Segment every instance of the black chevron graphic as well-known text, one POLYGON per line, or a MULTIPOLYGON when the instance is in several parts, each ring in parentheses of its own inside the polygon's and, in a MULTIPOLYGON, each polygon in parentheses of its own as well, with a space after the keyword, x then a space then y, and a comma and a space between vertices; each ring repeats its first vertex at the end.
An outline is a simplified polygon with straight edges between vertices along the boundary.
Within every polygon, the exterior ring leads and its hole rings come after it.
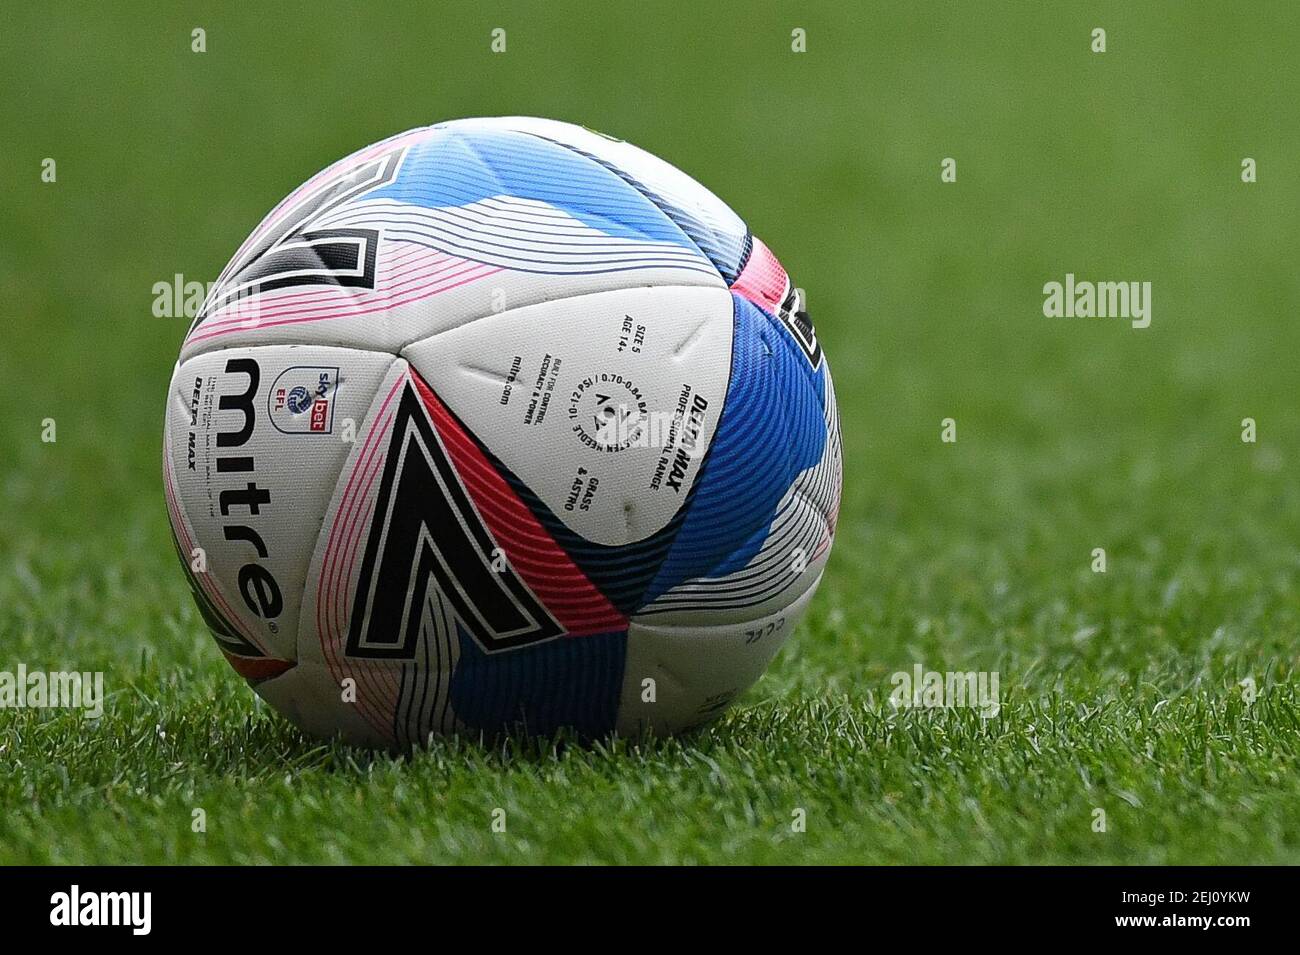
POLYGON ((405 148, 399 148, 369 161, 324 184, 299 201, 259 242, 229 264, 197 317, 191 331, 210 314, 233 299, 243 298, 273 289, 302 285, 335 285, 373 289, 379 232, 372 229, 311 229, 312 223, 337 207, 395 180, 405 148))
POLYGON ((407 381, 399 401, 353 605, 346 647, 349 657, 411 659, 415 653, 430 586, 436 586, 452 606, 457 617, 485 652, 491 653, 536 643, 560 635, 564 630, 506 562, 493 567, 493 541, 471 504, 411 382, 407 381))

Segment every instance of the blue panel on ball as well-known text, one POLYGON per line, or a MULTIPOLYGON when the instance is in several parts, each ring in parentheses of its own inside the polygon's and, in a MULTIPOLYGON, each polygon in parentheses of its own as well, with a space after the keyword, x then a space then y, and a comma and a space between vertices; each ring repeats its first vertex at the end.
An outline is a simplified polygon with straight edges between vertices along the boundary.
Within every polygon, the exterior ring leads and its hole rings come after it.
MULTIPOLYGON (((430 208, 456 207, 499 196, 545 202, 609 236, 637 240, 663 242, 695 250, 696 244, 654 203, 605 166, 573 150, 534 135, 506 130, 458 129, 453 126, 432 131, 429 138, 410 147, 395 182, 366 194, 366 200, 388 199, 430 208)), ((533 226, 544 236, 546 227, 543 223, 533 226)))
POLYGON ((627 631, 557 639, 504 653, 487 654, 457 622, 460 656, 451 678, 450 697, 456 717, 471 728, 489 733, 516 727, 547 736, 562 727, 573 727, 581 736, 594 737, 613 731, 617 717, 626 655, 627 631))
POLYGON ((702 216, 658 193, 655 189, 606 159, 583 151, 570 144, 561 144, 568 148, 607 168, 645 196, 680 228, 712 263, 729 285, 735 282, 744 266, 752 247, 752 236, 747 232, 736 232, 714 227, 702 216))
POLYGON ((814 370, 780 322, 734 292, 734 334, 731 377, 722 415, 693 490, 693 496, 673 544, 643 599, 645 604, 686 580, 704 576, 718 576, 743 568, 761 548, 781 500, 802 471, 819 463, 826 447, 824 364, 814 370))

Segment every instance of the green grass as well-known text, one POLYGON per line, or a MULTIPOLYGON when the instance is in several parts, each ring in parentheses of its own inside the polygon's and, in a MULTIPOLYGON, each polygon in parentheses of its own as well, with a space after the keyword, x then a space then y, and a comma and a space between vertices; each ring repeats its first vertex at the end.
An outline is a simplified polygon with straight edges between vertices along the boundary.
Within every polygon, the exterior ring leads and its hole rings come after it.
POLYGON ((1293 52, 1300 13, 1291 2, 1231 3, 978 4, 724 5, 702 20, 695 5, 411 4, 358 23, 353 4, 103 13, 70 4, 8 11, 0 54, 0 382, 0 668, 104 670, 110 701, 98 723, 62 712, 0 711, 0 862, 1300 862, 1300 445, 1299 376, 1300 74, 1293 52), (152 285, 177 273, 209 279, 273 202, 325 163, 386 134, 443 117, 509 113, 553 115, 625 137, 682 166, 729 200, 804 286, 836 376, 844 426, 846 487, 836 551, 813 610, 759 685, 715 726, 679 740, 598 744, 444 742, 406 760, 314 744, 278 718, 228 669, 200 624, 170 546, 158 474, 163 396, 185 321, 151 318, 152 285), (932 670, 997 670, 1004 707, 987 722, 972 711, 894 711, 889 676, 918 662, 932 670), (1153 325, 1043 318, 1041 286, 1065 276, 1154 283, 1153 325), (189 53, 191 27, 207 28, 209 53, 189 53), (792 27, 808 29, 808 54, 788 52, 792 27), (940 184, 939 161, 958 158, 958 183, 940 184), (509 52, 492 56, 488 33, 506 27, 509 52), (940 419, 957 419, 958 443, 939 443, 940 419), (1088 52, 1094 26, 1108 29, 1108 53, 1088 52), (1259 161, 1259 182, 1239 182, 1244 156, 1259 161), (42 158, 58 160, 58 183, 39 181, 42 158), (1258 443, 1241 443, 1242 418, 1258 421, 1258 443), (57 419, 57 443, 40 442, 41 419, 57 419), (1108 572, 1090 572, 1092 548, 1106 548, 1108 572), (1249 676, 1260 695, 1248 706, 1238 684, 1249 676), (206 810, 207 833, 191 832, 193 809, 206 810), (491 832, 493 809, 506 810, 506 833, 491 832), (794 809, 807 811, 806 832, 791 831, 794 809))

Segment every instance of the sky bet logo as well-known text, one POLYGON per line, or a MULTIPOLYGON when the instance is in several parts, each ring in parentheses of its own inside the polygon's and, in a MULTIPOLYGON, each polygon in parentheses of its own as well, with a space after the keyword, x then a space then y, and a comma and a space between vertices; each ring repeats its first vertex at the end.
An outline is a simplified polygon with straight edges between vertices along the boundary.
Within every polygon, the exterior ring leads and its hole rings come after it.
POLYGON ((296 366, 285 370, 277 378, 268 395, 268 413, 273 426, 283 434, 332 434, 334 399, 339 379, 338 367, 296 366))
POLYGON ((82 892, 75 883, 68 892, 58 892, 51 896, 50 924, 54 926, 128 926, 136 936, 148 935, 151 930, 151 892, 82 892))

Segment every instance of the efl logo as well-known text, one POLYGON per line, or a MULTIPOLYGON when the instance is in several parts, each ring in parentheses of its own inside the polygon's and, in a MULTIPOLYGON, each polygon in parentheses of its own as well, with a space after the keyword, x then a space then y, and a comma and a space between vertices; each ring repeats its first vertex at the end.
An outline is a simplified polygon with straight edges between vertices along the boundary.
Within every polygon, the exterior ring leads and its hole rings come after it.
POLYGON ((279 374, 268 394, 268 415, 274 427, 284 434, 332 434, 334 398, 339 382, 339 367, 296 366, 287 369, 279 374))

